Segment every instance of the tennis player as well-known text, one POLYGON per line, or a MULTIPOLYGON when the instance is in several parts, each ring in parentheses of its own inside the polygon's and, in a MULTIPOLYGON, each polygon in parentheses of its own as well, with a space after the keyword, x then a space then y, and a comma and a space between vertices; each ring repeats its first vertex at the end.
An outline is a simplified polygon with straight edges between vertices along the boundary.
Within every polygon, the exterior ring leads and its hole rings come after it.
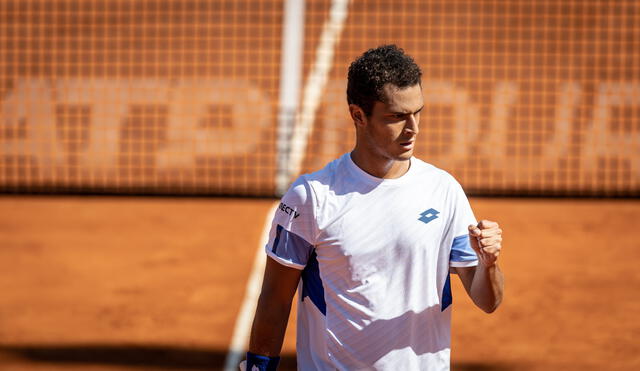
POLYGON ((500 305, 503 294, 503 276, 497 264, 502 239, 499 224, 485 220, 477 222, 462 187, 450 174, 412 156, 424 106, 421 86, 421 71, 412 58, 392 44, 368 50, 351 64, 348 75, 347 98, 356 133, 355 148, 327 165, 323 170, 299 177, 283 197, 274 217, 266 252, 268 256, 262 289, 253 324, 245 368, 251 370, 276 370, 294 292, 299 291, 297 322, 297 361, 299 370, 448 370, 450 366, 451 273, 457 275, 474 303, 489 314, 500 305))

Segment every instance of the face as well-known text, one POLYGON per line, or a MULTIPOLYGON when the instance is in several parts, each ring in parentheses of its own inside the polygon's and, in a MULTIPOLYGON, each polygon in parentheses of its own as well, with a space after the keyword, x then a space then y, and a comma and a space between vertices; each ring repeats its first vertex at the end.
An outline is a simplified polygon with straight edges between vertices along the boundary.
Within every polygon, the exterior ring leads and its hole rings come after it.
POLYGON ((359 137, 370 156, 375 156, 382 160, 405 161, 410 159, 413 154, 416 137, 419 131, 420 113, 424 106, 423 96, 420 84, 400 89, 394 85, 386 84, 383 91, 387 102, 375 102, 370 117, 364 117, 359 127, 359 137))

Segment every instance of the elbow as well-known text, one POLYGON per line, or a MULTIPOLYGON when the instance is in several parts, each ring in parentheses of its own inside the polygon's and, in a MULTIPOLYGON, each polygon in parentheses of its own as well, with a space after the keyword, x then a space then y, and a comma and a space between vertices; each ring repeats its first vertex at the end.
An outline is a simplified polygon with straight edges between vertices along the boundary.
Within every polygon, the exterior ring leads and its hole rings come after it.
POLYGON ((498 306, 499 305, 495 305, 495 306, 481 308, 485 313, 490 314, 496 311, 498 306))
POLYGON ((496 299, 493 303, 488 303, 480 307, 485 313, 490 314, 496 311, 500 305, 502 301, 502 298, 498 298, 500 299, 496 299))

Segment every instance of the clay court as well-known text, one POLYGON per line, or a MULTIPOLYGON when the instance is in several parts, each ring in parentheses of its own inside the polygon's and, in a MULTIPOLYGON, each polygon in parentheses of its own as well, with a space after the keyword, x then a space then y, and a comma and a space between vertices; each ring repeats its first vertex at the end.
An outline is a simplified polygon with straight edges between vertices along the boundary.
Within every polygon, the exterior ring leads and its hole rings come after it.
MULTIPOLYGON (((276 201, 271 199, 87 197, 5 197, 0 198, 0 267, 3 273, 0 279, 0 360, 1 370, 31 371, 58 370, 222 370, 268 211, 276 201)), ((501 309, 489 316, 474 308, 456 279, 454 287, 452 370, 637 370, 640 366, 637 341, 640 331, 638 290, 640 278, 637 267, 640 251, 634 232, 640 219, 640 201, 632 200, 497 199, 474 197, 471 201, 477 215, 501 221, 506 234, 501 264, 506 275, 506 297, 501 309)), ((283 369, 295 369, 293 321, 285 343, 283 369)))
MULTIPOLYGON (((243 0, 0 0, 0 341, 0 371, 35 371, 230 370, 246 346, 255 280, 262 256, 262 235, 280 195, 299 174, 311 172, 353 148, 353 123, 348 114, 345 92, 348 65, 365 50, 384 44, 398 44, 421 66, 424 107, 415 155, 453 174, 472 197, 476 218, 500 221, 505 235, 500 261, 506 277, 506 298, 497 312, 488 316, 472 305, 457 279, 453 279, 452 369, 456 371, 557 370, 640 370, 640 241, 635 235, 640 222, 640 2, 611 0, 479 1, 243 0)), ((284 347, 282 370, 295 370, 295 322, 292 315, 284 347)))

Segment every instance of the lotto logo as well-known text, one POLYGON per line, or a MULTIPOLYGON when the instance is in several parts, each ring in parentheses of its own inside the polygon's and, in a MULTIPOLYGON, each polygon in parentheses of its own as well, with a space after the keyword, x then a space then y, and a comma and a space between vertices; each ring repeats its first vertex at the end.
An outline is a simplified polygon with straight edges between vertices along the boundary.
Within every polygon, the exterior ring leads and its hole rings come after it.
POLYGON ((426 224, 439 217, 437 216, 440 212, 432 208, 429 209, 421 213, 419 218, 418 219, 426 224))

